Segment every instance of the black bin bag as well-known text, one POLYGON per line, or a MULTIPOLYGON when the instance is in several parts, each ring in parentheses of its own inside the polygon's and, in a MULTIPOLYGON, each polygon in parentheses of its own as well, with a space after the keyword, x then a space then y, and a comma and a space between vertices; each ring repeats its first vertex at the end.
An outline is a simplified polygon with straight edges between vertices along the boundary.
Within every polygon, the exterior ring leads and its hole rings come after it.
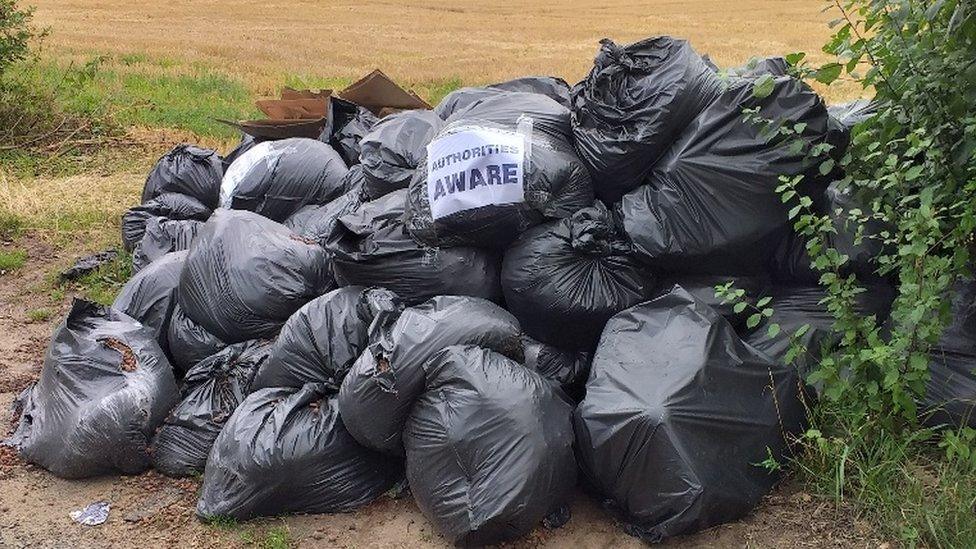
POLYGON ((616 231, 609 213, 600 202, 594 206, 580 210, 567 219, 532 228, 521 236, 505 253, 501 278, 507 308, 517 317, 527 334, 541 341, 567 350, 592 352, 607 320, 619 311, 655 296, 656 280, 651 271, 629 255, 629 246, 616 231))
POLYGON ((454 114, 463 110, 482 99, 507 92, 514 92, 535 93, 547 96, 566 108, 570 108, 570 87, 565 81, 558 77, 535 76, 519 78, 482 87, 467 87, 458 89, 446 95, 434 109, 435 113, 446 120, 454 114))
MULTIPOLYGON (((315 240, 328 250, 332 239, 336 236, 337 232, 336 228, 339 218, 356 210, 364 203, 361 186, 357 186, 347 192, 326 205, 310 205, 304 207, 289 217, 283 224, 299 235, 315 240)), ((359 166, 355 166, 349 171, 359 170, 359 166)))
POLYGON ((576 483, 576 463, 573 453, 572 408, 562 394, 539 375, 499 353, 474 346, 450 347, 434 355, 425 367, 425 391, 414 406, 404 429, 408 483, 420 509, 448 540, 460 546, 482 546, 514 540, 535 528, 548 515, 566 515, 566 507, 576 483))
POLYGON ((570 95, 570 86, 561 78, 549 76, 527 76, 489 85, 486 88, 491 89, 513 92, 521 92, 541 94, 546 96, 563 106, 569 108, 571 104, 570 95))
POLYGON ((729 69, 725 72, 729 76, 744 78, 757 78, 766 75, 776 77, 789 76, 789 65, 785 58, 776 56, 761 58, 755 57, 751 59, 743 66, 729 69))
POLYGON ((241 133, 241 138, 237 146, 225 155, 222 160, 222 166, 225 174, 227 170, 234 161, 256 145, 259 141, 254 137, 245 133, 241 133))
POLYGON ((179 378, 200 361, 218 352, 227 346, 227 344, 185 315, 178 303, 178 298, 171 315, 166 334, 166 338, 168 354, 175 372, 179 378))
POLYGON ((528 368, 534 370, 563 391, 576 402, 582 399, 584 393, 585 383, 589 373, 593 353, 574 351, 568 351, 537 341, 526 335, 522 336, 524 356, 523 364, 528 368))
POLYGON ((180 144, 159 159, 149 174, 144 187, 141 202, 145 203, 165 193, 179 193, 192 197, 211 210, 217 207, 223 170, 222 160, 216 151, 185 144, 180 144))
POLYGON ((732 282, 732 288, 745 291, 745 295, 742 300, 754 307, 759 299, 766 296, 771 284, 769 277, 764 275, 750 276, 704 275, 672 274, 665 277, 661 285, 662 293, 668 293, 674 285, 679 285, 698 300, 703 302, 712 308, 729 322, 741 336, 751 332, 747 327, 747 318, 756 311, 749 307, 738 313, 735 312, 735 299, 723 304, 724 299, 716 295, 716 287, 732 282))
POLYGON ((145 232, 141 240, 132 252, 132 264, 133 272, 137 273, 159 259, 171 253, 188 250, 205 222, 194 220, 174 220, 159 217, 149 219, 145 226, 145 232))
POLYGON ((976 428, 976 359, 976 283, 971 279, 963 279, 955 283, 950 289, 951 297, 950 321, 945 327, 939 342, 930 349, 929 366, 930 377, 920 412, 928 426, 947 426, 951 429, 966 427, 976 428))
MULTIPOLYGON (((634 245, 635 253, 649 263, 665 270, 701 274, 756 274, 764 271, 775 244, 789 228, 788 209, 777 192, 781 177, 805 173, 816 166, 806 159, 806 151, 796 152, 789 144, 770 139, 771 131, 758 122, 745 120, 743 109, 762 107, 758 116, 790 126, 805 124, 799 138, 808 146, 823 143, 827 130, 827 112, 822 99, 804 83, 788 77, 772 79, 773 89, 765 98, 755 97, 753 80, 732 79, 726 90, 688 126, 650 173, 648 183, 625 195, 617 207, 624 229, 634 245)), ((818 191, 805 187, 802 194, 813 195, 818 191)))
POLYGON ((163 218, 173 220, 191 220, 204 221, 212 214, 212 210, 194 198, 180 193, 164 193, 142 204, 129 209, 122 217, 121 226, 122 243, 126 251, 132 252, 142 239, 146 229, 147 222, 152 218, 163 218))
POLYGON ((365 179, 364 192, 369 199, 375 199, 395 190, 407 188, 413 175, 425 154, 427 144, 437 135, 444 125, 444 121, 435 113, 429 110, 409 110, 389 115, 378 122, 362 140, 360 146, 360 161, 365 179))
MULTIPOLYGON (((894 230, 882 221, 872 218, 862 221, 865 217, 873 214, 868 200, 855 196, 851 189, 842 187, 835 181, 828 186, 823 196, 825 213, 830 217, 834 231, 826 235, 827 245, 848 258, 839 270, 842 275, 854 274, 859 280, 870 283, 882 282, 885 277, 878 273, 879 265, 876 260, 881 255, 887 253, 881 233, 894 230), (851 220, 851 212, 858 214, 851 220)), ((812 266, 812 260, 806 250, 808 237, 790 231, 779 243, 771 260, 770 271, 777 280, 784 283, 818 284, 821 274, 812 266)))
POLYGON ((332 291, 306 304, 288 319, 275 341, 268 361, 264 364, 253 382, 253 390, 275 387, 302 387, 305 383, 316 382, 324 383, 336 392, 346 374, 366 347, 370 334, 375 334, 396 320, 403 308, 396 295, 386 289, 351 286, 332 291))
POLYGON ((479 100, 448 118, 448 123, 428 147, 428 155, 417 169, 409 187, 406 223, 410 234, 423 243, 433 246, 473 245, 501 250, 523 231, 548 219, 564 218, 593 203, 593 191, 589 175, 572 146, 569 110, 544 95, 532 93, 505 92, 479 100))
POLYGON ((403 455, 401 432, 412 403, 423 392, 424 380, 423 365, 438 351, 450 345, 476 345, 491 349, 517 360, 524 359, 518 322, 511 314, 493 303, 482 299, 460 296, 439 296, 418 306, 406 308, 396 322, 377 335, 355 363, 343 381, 338 397, 340 409, 349 432, 363 445, 387 453, 403 455))
POLYGON ((67 318, 56 328, 46 355, 39 380, 20 395, 14 405, 20 412, 20 421, 14 433, 4 443, 16 449, 25 460, 40 466, 61 478, 74 479, 110 474, 139 474, 150 466, 148 447, 155 430, 178 400, 178 391, 171 367, 150 329, 122 313, 94 303, 75 299, 67 318))
POLYGON ((168 353, 167 333, 173 311, 176 304, 176 294, 182 269, 187 255, 186 251, 169 253, 135 275, 125 284, 116 297, 112 305, 114 309, 127 315, 152 330, 161 348, 168 353))
POLYGON ((206 466, 196 513, 202 520, 223 517, 244 520, 260 516, 275 516, 290 513, 327 513, 352 511, 375 500, 403 477, 402 460, 391 458, 362 447, 346 432, 335 399, 329 397, 330 390, 323 384, 308 384, 301 388, 276 388, 257 391, 248 396, 223 427, 214 444, 206 466))
POLYGON ((273 337, 290 315, 306 303, 334 288, 325 249, 313 240, 297 235, 282 225, 251 212, 219 209, 202 228, 186 260, 180 283, 179 302, 184 314, 226 343, 273 337))
MULTIPOLYGON (((830 353, 839 341, 840 335, 833 330, 834 317, 822 302, 826 296, 825 289, 816 285, 774 285, 769 291, 770 302, 765 306, 773 309, 773 315, 763 324, 745 338, 746 342, 779 363, 794 366, 805 380, 822 356, 830 353), (770 337, 767 326, 770 322, 780 325, 779 332, 770 337), (808 326, 799 337, 794 336, 804 325, 808 326), (798 346, 795 352, 791 352, 794 338, 798 346)), ((894 288, 883 284, 865 285, 866 291, 858 295, 855 304, 857 313, 864 316, 873 315, 879 325, 887 320, 894 297, 894 288)))
POLYGON ((343 177, 348 170, 340 155, 329 145, 313 139, 303 138, 291 138, 282 140, 262 142, 241 155, 228 169, 221 183, 220 194, 220 206, 227 208, 252 211, 275 221, 282 221, 306 204, 325 204, 342 194, 343 177))
POLYGON ((152 464, 155 469, 168 476, 177 477, 191 476, 203 472, 212 446, 220 431, 238 406, 250 392, 250 383, 258 368, 266 361, 270 351, 270 341, 255 340, 232 345, 198 363, 186 374, 181 389, 181 401, 169 414, 153 440, 152 447, 152 464))
POLYGON ((445 120, 449 119, 453 115, 469 107, 473 104, 483 99, 506 93, 505 90, 495 89, 487 87, 464 87, 453 91, 445 96, 432 110, 440 117, 445 120))
POLYGON ((718 76, 685 40, 663 36, 646 39, 627 46, 620 46, 608 39, 601 40, 601 48, 587 77, 572 89, 572 118, 574 139, 580 157, 590 170, 597 198, 611 204, 642 184, 656 162, 685 128, 719 93, 721 82, 718 76))
POLYGON ((363 107, 355 107, 355 110, 344 124, 332 134, 330 142, 334 149, 338 152, 349 167, 359 164, 360 160, 361 144, 363 137, 380 121, 372 112, 363 107))
POLYGON ((584 477, 591 487, 620 511, 630 533, 652 543, 740 518, 750 512, 778 479, 774 473, 756 465, 771 455, 782 462, 789 448, 785 437, 799 434, 804 427, 805 417, 796 370, 779 364, 741 341, 727 320, 677 285, 670 293, 622 312, 609 321, 594 357, 585 397, 574 414, 578 454, 584 477))
POLYGON ((847 103, 828 106, 830 129, 828 136, 828 142, 834 146, 837 157, 843 156, 849 146, 855 126, 873 117, 878 111, 879 103, 869 99, 859 99, 847 103))
POLYGON ((451 247, 431 248, 420 244, 407 233, 403 224, 404 202, 407 190, 401 189, 369 202, 340 217, 327 246, 332 257, 334 274, 339 285, 379 286, 393 291, 408 305, 419 304, 437 295, 467 295, 499 301, 502 297, 499 279, 500 256, 490 251, 473 247, 451 247))

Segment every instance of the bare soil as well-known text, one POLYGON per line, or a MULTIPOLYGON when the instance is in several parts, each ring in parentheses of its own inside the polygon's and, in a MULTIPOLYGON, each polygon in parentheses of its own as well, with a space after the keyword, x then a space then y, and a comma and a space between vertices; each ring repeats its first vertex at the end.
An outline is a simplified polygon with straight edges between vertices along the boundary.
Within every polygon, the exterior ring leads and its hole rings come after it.
MULTIPOLYGON (((235 547, 264 544, 270 531, 286 531, 290 545, 301 547, 447 547, 409 497, 397 500, 385 498, 355 513, 336 515, 313 515, 263 519, 233 525, 217 526, 200 523, 193 515, 200 479, 173 480, 151 471, 138 476, 66 481, 21 461, 10 448, 0 447, 0 547, 60 547, 79 549, 94 547, 235 547), (112 503, 108 522, 96 527, 81 526, 69 518, 69 513, 101 499, 112 503)), ((55 303, 44 289, 48 274, 71 263, 74 257, 94 250, 59 251, 27 236, 15 244, 29 253, 27 264, 19 270, 0 276, 0 412, 0 439, 6 436, 14 424, 6 412, 16 395, 39 375, 48 338, 69 307, 71 294, 55 303), (31 323, 26 311, 46 306, 56 312, 49 321, 31 323)), ((743 520, 665 543, 666 547, 886 547, 851 513, 804 492, 789 482, 770 495, 758 509, 743 520)), ((639 547, 642 543, 631 537, 597 503, 580 493, 574 499, 572 520, 562 528, 550 531, 541 527, 514 547, 639 547)))

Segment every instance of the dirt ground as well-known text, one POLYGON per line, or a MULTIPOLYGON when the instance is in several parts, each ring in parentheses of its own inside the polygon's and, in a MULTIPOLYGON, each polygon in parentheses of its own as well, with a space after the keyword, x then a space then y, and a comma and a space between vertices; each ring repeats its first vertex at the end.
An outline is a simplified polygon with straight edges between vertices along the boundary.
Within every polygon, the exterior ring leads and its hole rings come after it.
MULTIPOLYGON (((383 499, 355 513, 340 515, 313 515, 259 520, 224 526, 203 525, 193 516, 199 479, 173 480, 151 472, 131 477, 110 477, 78 481, 65 481, 20 461, 9 447, 0 450, 0 547, 63 547, 75 549, 94 547, 212 547, 267 546, 269 532, 286 532, 289 545, 300 547, 440 547, 447 546, 409 497, 399 500, 383 499), (73 522, 67 514, 100 499, 112 504, 109 520, 99 527, 84 527, 73 522)), ((0 274, 0 410, 7 411, 17 393, 38 376, 49 335, 67 310, 71 298, 70 291, 54 306, 48 293, 42 292, 49 273, 71 263, 74 257, 93 250, 59 251, 28 234, 14 243, 0 243, 28 249, 28 264, 12 273, 0 274), (41 306, 57 309, 49 320, 31 323, 26 313, 41 306)), ((850 513, 805 493, 789 482, 770 495, 760 508, 741 521, 664 544, 669 547, 885 547, 850 513)), ((550 532, 541 527, 515 546, 520 547, 639 547, 641 543, 624 533, 621 527, 593 501, 579 493, 573 504, 573 518, 565 527, 550 532)), ((0 439, 5 437, 14 423, 4 411, 0 439)))

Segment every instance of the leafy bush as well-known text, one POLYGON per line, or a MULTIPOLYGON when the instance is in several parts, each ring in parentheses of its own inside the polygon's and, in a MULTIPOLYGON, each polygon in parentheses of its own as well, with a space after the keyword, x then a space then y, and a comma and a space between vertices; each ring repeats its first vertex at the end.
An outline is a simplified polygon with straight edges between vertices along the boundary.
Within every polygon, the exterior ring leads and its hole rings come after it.
MULTIPOLYGON (((929 349, 938 341, 948 319, 950 285, 971 273, 972 236, 976 223, 976 4, 970 0, 835 0, 828 6, 840 16, 831 23, 835 34, 823 50, 838 60, 819 66, 808 65, 802 52, 787 57, 797 75, 829 85, 842 78, 858 81, 878 101, 878 113, 854 128, 850 147, 842 153, 823 143, 806 152, 822 176, 843 171, 842 187, 853 193, 864 207, 850 211, 848 222, 858 227, 872 220, 891 228, 876 235, 858 235, 857 239, 876 238, 884 245, 875 260, 878 274, 897 281, 897 293, 887 325, 881 328, 875 318, 859 315, 854 301, 866 288, 844 268, 850 259, 830 244, 836 228, 831 217, 815 210, 814 199, 801 193, 803 177, 783 178, 779 190, 797 230, 807 240, 807 250, 828 294, 823 303, 835 318, 834 328, 842 335, 839 348, 823 358, 808 380, 823 389, 795 466, 814 489, 838 499, 848 499, 885 531, 910 543, 938 546, 976 546, 976 518, 972 510, 976 481, 976 432, 966 427, 938 431, 920 427, 919 406, 929 379, 929 349)), ((770 124, 785 143, 795 142, 793 128, 770 124)), ((762 123, 762 112, 750 111, 746 117, 762 123)), ((758 81, 755 92, 762 95, 764 81, 758 81)))
POLYGON ((0 0, 0 79, 12 64, 28 59, 31 42, 45 34, 36 30, 31 24, 33 9, 21 9, 17 7, 15 0, 0 0))

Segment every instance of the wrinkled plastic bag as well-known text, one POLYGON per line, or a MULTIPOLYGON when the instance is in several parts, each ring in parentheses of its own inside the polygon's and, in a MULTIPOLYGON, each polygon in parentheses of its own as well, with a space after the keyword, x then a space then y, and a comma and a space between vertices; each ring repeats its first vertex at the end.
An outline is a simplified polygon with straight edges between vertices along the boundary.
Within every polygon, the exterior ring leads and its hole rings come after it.
POLYGON ((236 159, 224 176, 220 189, 220 203, 221 207, 255 212, 275 221, 282 221, 306 204, 326 204, 343 193, 343 178, 348 170, 345 163, 336 151, 327 144, 313 139, 301 138, 290 138, 259 143, 236 159))
MULTIPOLYGON (((818 363, 820 358, 831 352, 839 341, 840 336, 833 329, 835 319, 822 302, 827 295, 821 286, 777 285, 769 289, 770 302, 765 306, 773 309, 773 314, 767 321, 746 337, 745 341, 779 363, 792 366, 798 370, 804 380, 818 363), (771 337, 767 326, 772 323, 779 324, 779 332, 771 337), (794 338, 799 346, 798 353, 791 351, 794 338), (808 326, 799 337, 794 336, 804 325, 808 326)), ((878 284, 866 286, 866 291, 856 296, 855 311, 862 316, 874 315, 878 325, 887 320, 894 294, 893 287, 878 284)))
POLYGON ((770 140, 771 129, 763 129, 759 123, 746 120, 742 109, 761 107, 759 116, 789 125, 805 124, 800 139, 808 146, 823 143, 827 130, 826 109, 821 98, 804 83, 788 77, 772 79, 772 92, 764 98, 756 97, 752 80, 736 80, 690 124, 651 172, 648 183, 624 196, 618 210, 625 231, 633 243, 635 253, 649 264, 662 269, 696 274, 756 274, 764 271, 775 244, 789 229, 788 208, 775 189, 781 185, 780 177, 798 175, 811 169, 804 150, 797 152, 787 144, 770 140))
POLYGON ((472 247, 454 247, 432 248, 422 246, 407 234, 402 220, 406 190, 401 189, 388 194, 377 200, 364 203, 354 211, 340 217, 328 245, 332 257, 335 276, 339 285, 379 286, 393 291, 408 305, 414 305, 438 295, 467 295, 500 301, 501 289, 499 280, 500 258, 494 252, 472 247))
POLYGON ((417 168, 425 154, 426 147, 443 127, 444 123, 438 115, 428 110, 410 110, 389 115, 378 122, 362 140, 360 144, 360 161, 365 179, 364 192, 369 199, 376 199, 395 190, 407 188, 417 168))
MULTIPOLYGON (((826 213, 831 219, 834 231, 826 235, 827 245, 848 258, 840 269, 841 275, 855 274, 860 281, 877 282, 884 278, 878 273, 879 265, 876 260, 880 255, 891 252, 886 250, 881 234, 894 229, 879 220, 867 217, 874 214, 869 205, 855 196, 850 189, 844 189, 836 182, 829 185, 824 195, 826 213), (853 220, 851 216, 852 212, 858 212, 853 220)), ((787 283, 797 283, 818 284, 821 274, 813 267, 812 260, 806 250, 807 237, 791 231, 779 243, 771 260, 770 271, 777 280, 787 283)))
POLYGON ((174 307, 167 330, 166 338, 170 360, 178 378, 184 374, 200 361, 222 350, 227 344, 209 332, 184 314, 178 302, 174 307))
POLYGON ((97 526, 103 524, 108 518, 111 507, 110 503, 106 501, 97 501, 88 505, 82 509, 69 512, 69 517, 76 522, 85 526, 97 526))
POLYGON ((435 114, 446 120, 454 114, 485 98, 507 92, 535 93, 547 96, 566 108, 570 108, 570 87, 562 78, 552 77, 535 77, 524 77, 489 85, 485 87, 464 87, 451 92, 442 99, 434 109, 435 114))
POLYGON ((255 137, 242 132, 239 144, 225 156, 222 159, 223 173, 226 173, 228 169, 236 159, 255 146, 259 142, 255 137))
POLYGON ((729 76, 743 78, 757 78, 765 75, 776 77, 789 76, 789 65, 785 58, 777 56, 757 58, 752 58, 743 66, 729 69, 725 72, 729 76))
POLYGON ((624 311, 609 321, 594 358, 585 397, 574 414, 579 462, 589 484, 623 514, 629 533, 652 543, 740 518, 750 512, 774 484, 778 475, 756 465, 771 456, 782 462, 788 450, 786 437, 802 432, 805 416, 795 369, 777 363, 742 342, 728 323, 712 309, 677 286, 669 294, 624 311))
POLYGON ((180 144, 159 159, 147 178, 143 191, 141 202, 144 204, 165 193, 179 193, 192 197, 211 210, 217 207, 223 168, 222 160, 216 151, 185 144, 180 144))
POLYGON ((523 334, 522 338, 524 354, 523 364, 528 368, 534 370, 563 391, 568 396, 577 402, 583 398, 585 383, 589 374, 592 354, 587 352, 571 351, 564 350, 535 340, 523 334))
POLYGON ((360 161, 361 141, 380 120, 368 109, 361 107, 356 107, 355 114, 333 134, 330 141, 333 147, 342 157, 348 166, 358 165, 360 161))
POLYGON ((345 430, 335 399, 328 398, 329 390, 324 384, 309 384, 300 389, 290 388, 264 389, 251 394, 238 408, 217 437, 208 460, 196 512, 200 518, 231 517, 240 521, 259 516, 276 516, 288 513, 326 513, 351 511, 370 503, 392 487, 402 476, 402 465, 399 461, 359 446, 345 430))
POLYGON ((573 454, 572 407, 543 377, 499 353, 474 346, 449 347, 434 355, 424 368, 426 377, 425 390, 412 409, 404 431, 408 482, 420 509, 448 540, 463 546, 481 546, 513 540, 529 532, 552 513, 564 513, 576 483, 576 462, 573 454))
POLYGON ((593 351, 607 320, 616 313, 656 295, 656 278, 650 270, 629 255, 629 246, 616 231, 609 213, 598 201, 594 206, 580 210, 569 218, 530 229, 506 251, 502 267, 501 279, 507 308, 515 315, 528 335, 543 342, 572 351, 593 351))
POLYGON ((489 85, 486 87, 489 89, 494 89, 511 92, 535 93, 547 96, 563 106, 569 108, 571 104, 570 93, 570 86, 561 78, 549 76, 527 76, 489 85))
POLYGON ((201 203, 196 199, 189 196, 177 193, 164 193, 142 204, 129 209, 122 217, 121 226, 121 231, 123 246, 126 251, 132 252, 143 237, 147 221, 153 217, 175 220, 186 220, 190 219, 204 221, 211 215, 212 210, 201 203))
MULTIPOLYGON (((336 228, 340 218, 357 210, 364 202, 361 187, 356 187, 324 206, 314 205, 306 206, 285 220, 284 225, 301 236, 312 239, 318 242, 329 251, 333 239, 337 237, 338 232, 336 228)), ((355 166, 350 171, 357 170, 360 166, 355 166)))
POLYGON ((110 248, 99 252, 78 258, 72 266, 61 272, 58 276, 58 281, 62 283, 77 280, 87 275, 97 271, 105 265, 115 261, 119 257, 118 250, 110 248))
POLYGON ((155 469, 166 475, 174 477, 192 476, 203 471, 213 444, 219 433, 238 406, 251 391, 250 386, 254 375, 269 356, 271 346, 269 341, 255 340, 232 345, 198 363, 186 373, 181 390, 181 401, 169 414, 153 440, 152 451, 152 462, 155 469))
POLYGON ((20 410, 20 420, 16 430, 4 443, 16 449, 25 460, 40 466, 61 478, 76 479, 115 473, 138 474, 150 466, 148 447, 155 430, 178 400, 178 393, 171 366, 149 329, 121 312, 76 298, 66 319, 56 328, 46 355, 39 380, 21 394, 14 406, 20 410))
POLYGON ((203 227, 186 260, 180 283, 179 302, 184 313, 218 338, 229 343, 273 337, 290 315, 306 303, 334 288, 325 250, 317 242, 297 235, 282 225, 251 212, 219 209, 203 227))
POLYGON ((437 352, 450 345, 477 345, 494 350, 518 361, 524 359, 518 321, 504 309, 486 300, 460 296, 439 296, 418 306, 406 308, 395 323, 377 335, 355 363, 341 385, 338 400, 346 426, 351 434, 363 445, 386 453, 403 454, 401 432, 413 402, 423 392, 424 382, 423 365, 437 352))
POLYGON ((386 289, 351 286, 332 291, 306 304, 287 320, 273 346, 269 358, 254 380, 253 390, 275 387, 301 387, 306 383, 324 383, 333 391, 338 391, 344 377, 368 344, 370 335, 378 333, 396 320, 403 308, 396 295, 386 289))
POLYGON ((588 172, 578 158, 572 143, 568 109, 541 94, 508 92, 488 97, 451 116, 447 125, 429 146, 428 151, 438 143, 448 143, 448 149, 457 151, 437 158, 427 158, 419 165, 409 187, 406 225, 411 235, 423 243, 434 246, 472 245, 501 250, 522 232, 548 218, 564 218, 593 203, 593 189, 588 172), (466 166, 453 161, 451 155, 471 154, 472 159, 481 156, 480 151, 498 150, 501 143, 510 148, 510 154, 488 155, 493 159, 484 165, 453 173, 451 166, 466 166), (427 165, 446 163, 433 185, 433 194, 429 186, 427 165), (461 209, 454 211, 432 209, 432 198, 435 205, 457 201, 461 209), (468 149, 464 148, 472 139, 489 144, 468 149), (514 166, 507 171, 501 170, 507 166, 514 166))
POLYGON ((929 372, 931 377, 927 385, 921 413, 926 425, 933 426, 947 425, 951 429, 966 427, 976 428, 976 361, 976 283, 971 279, 963 279, 955 283, 950 290, 951 298, 950 321, 945 327, 939 342, 930 349, 929 372))
POLYGON ((152 330, 158 343, 164 351, 168 351, 167 332, 176 302, 176 292, 187 252, 182 251, 167 254, 132 277, 122 288, 117 295, 112 305, 114 309, 127 315, 152 330))
POLYGON ((204 222, 195 220, 172 220, 156 217, 148 220, 145 226, 145 234, 134 250, 132 256, 132 272, 137 273, 159 259, 171 253, 188 250, 199 232, 204 225, 204 222))
POLYGON ((879 105, 876 101, 867 99, 859 99, 847 103, 828 106, 830 130, 828 136, 828 142, 835 147, 834 153, 839 159, 849 147, 854 127, 877 114, 879 105))
POLYGON ((692 275, 679 274, 666 276, 660 287, 664 293, 669 293, 674 285, 679 285, 686 291, 700 301, 708 305, 727 320, 741 336, 751 332, 747 327, 747 320, 755 311, 755 307, 758 300, 767 295, 771 282, 767 276, 692 275), (727 300, 716 295, 716 287, 732 282, 732 288, 744 290, 746 295, 740 300, 727 300), (739 301, 743 301, 749 305, 739 313, 735 313, 735 303, 739 301))
POLYGON ((601 48, 587 77, 572 89, 573 132, 579 156, 588 167, 593 178, 596 196, 607 203, 613 203, 642 184, 652 168, 686 127, 719 94, 721 82, 718 76, 685 40, 663 36, 646 39, 627 46, 620 46, 607 39, 601 40, 601 48))

